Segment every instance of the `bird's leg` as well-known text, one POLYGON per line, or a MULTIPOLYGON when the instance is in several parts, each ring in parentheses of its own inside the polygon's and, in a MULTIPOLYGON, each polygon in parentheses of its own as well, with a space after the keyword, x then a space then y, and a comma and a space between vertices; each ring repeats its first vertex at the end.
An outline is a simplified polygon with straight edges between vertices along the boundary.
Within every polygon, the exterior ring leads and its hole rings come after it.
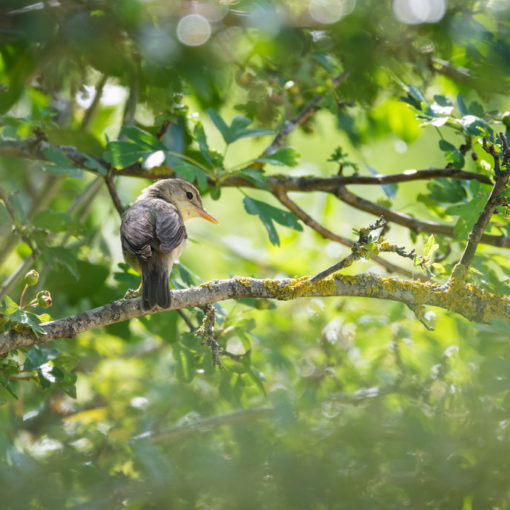
POLYGON ((133 299, 137 297, 141 290, 142 289, 143 281, 141 281, 141 282, 137 289, 128 289, 126 293, 125 294, 124 299, 133 299))

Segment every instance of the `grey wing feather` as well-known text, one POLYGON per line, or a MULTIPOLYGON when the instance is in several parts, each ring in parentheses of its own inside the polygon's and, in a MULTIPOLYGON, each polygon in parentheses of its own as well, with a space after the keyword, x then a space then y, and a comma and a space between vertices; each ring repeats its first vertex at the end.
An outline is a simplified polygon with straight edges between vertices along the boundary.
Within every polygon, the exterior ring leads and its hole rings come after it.
POLYGON ((160 243, 159 250, 165 253, 169 253, 179 246, 186 238, 186 232, 183 220, 176 207, 172 206, 172 208, 168 208, 164 211, 157 211, 156 216, 156 235, 160 243))
POLYGON ((147 260, 151 257, 152 251, 151 246, 153 239, 153 218, 148 209, 145 210, 138 207, 132 207, 125 212, 122 219, 121 228, 121 237, 122 247, 124 251, 137 257, 147 260))
POLYGON ((123 214, 121 228, 121 237, 123 250, 144 260, 150 260, 153 250, 169 253, 182 243, 187 236, 182 218, 176 207, 159 199, 150 199, 135 204, 123 214))

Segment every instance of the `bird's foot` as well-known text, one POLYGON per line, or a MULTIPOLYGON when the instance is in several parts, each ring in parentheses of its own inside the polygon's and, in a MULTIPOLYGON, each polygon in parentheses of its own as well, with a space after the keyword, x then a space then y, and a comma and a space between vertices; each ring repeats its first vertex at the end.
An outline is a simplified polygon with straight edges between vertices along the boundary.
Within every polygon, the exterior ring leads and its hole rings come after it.
POLYGON ((141 290, 143 283, 142 281, 137 289, 128 289, 125 294, 124 297, 124 299, 132 299, 136 298, 139 294, 141 290))
POLYGON ((133 299, 137 297, 139 293, 139 289, 128 289, 125 294, 124 297, 124 299, 133 299))

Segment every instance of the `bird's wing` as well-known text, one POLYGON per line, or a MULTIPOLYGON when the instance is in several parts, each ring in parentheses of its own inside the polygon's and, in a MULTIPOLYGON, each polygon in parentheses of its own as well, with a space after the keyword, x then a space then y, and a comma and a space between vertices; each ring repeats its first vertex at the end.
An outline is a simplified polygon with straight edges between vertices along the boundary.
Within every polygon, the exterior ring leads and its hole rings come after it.
POLYGON ((159 250, 164 253, 169 253, 183 243, 187 236, 183 220, 181 215, 176 207, 171 204, 163 202, 162 207, 156 211, 156 224, 155 226, 156 236, 160 243, 159 250))
POLYGON ((121 228, 121 235, 122 247, 124 251, 146 261, 150 259, 154 250, 169 254, 186 239, 186 233, 182 217, 175 206, 159 199, 148 199, 135 204, 123 214, 121 228))

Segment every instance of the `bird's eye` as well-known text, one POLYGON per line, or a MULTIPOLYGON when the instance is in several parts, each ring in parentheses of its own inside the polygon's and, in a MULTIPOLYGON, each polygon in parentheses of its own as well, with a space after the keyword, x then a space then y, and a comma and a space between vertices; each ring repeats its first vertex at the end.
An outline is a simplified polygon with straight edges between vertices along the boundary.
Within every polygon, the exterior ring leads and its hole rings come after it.
POLYGON ((193 199, 193 195, 192 193, 188 191, 186 194, 186 196, 189 200, 193 199))

